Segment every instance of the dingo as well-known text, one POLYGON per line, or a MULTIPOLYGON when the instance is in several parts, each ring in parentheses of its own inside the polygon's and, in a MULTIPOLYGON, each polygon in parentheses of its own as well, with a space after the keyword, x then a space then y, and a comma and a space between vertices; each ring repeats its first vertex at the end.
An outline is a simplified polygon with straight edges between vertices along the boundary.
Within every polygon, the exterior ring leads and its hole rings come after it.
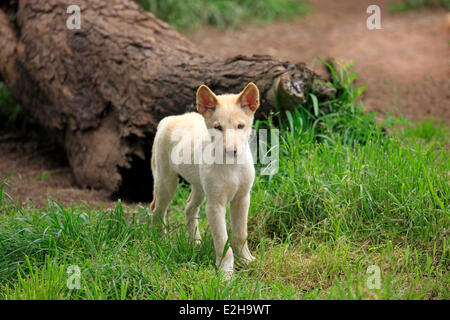
POLYGON ((216 96, 206 85, 199 86, 196 96, 198 113, 188 113, 183 115, 166 117, 159 123, 152 150, 151 166, 154 179, 153 200, 150 207, 152 211, 152 227, 157 223, 166 224, 166 211, 175 193, 178 183, 178 174, 192 185, 185 212, 188 234, 198 243, 201 239, 198 227, 198 208, 207 197, 206 213, 213 238, 216 255, 216 265, 227 279, 232 275, 234 262, 233 250, 238 264, 246 264, 254 260, 247 246, 247 222, 251 188, 253 184, 255 173, 252 156, 248 141, 252 128, 253 116, 259 105, 259 92, 255 83, 249 83, 241 93, 216 96), (208 162, 201 160, 196 162, 194 154, 208 142, 216 145, 216 152, 220 151, 222 158, 216 156, 216 160, 226 159, 225 163, 221 161, 208 162), (230 201, 230 210, 232 237, 229 248, 224 252, 228 238, 226 224, 226 205, 230 201), (190 153, 187 161, 179 163, 173 161, 174 150, 179 148, 190 153), (185 133, 180 142, 174 139, 175 133, 181 131, 185 133), (239 157, 239 161, 230 163, 239 157), (201 143, 194 143, 200 139, 201 143))

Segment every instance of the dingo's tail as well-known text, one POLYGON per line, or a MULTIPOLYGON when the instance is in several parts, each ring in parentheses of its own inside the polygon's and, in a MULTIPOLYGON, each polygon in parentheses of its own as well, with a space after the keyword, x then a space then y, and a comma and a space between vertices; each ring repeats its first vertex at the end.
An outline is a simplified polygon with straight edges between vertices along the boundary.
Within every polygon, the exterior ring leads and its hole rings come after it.
POLYGON ((153 176, 154 183, 153 184, 153 197, 152 201, 150 205, 150 209, 153 211, 155 209, 156 199, 156 172, 155 153, 155 149, 157 149, 153 146, 152 150, 151 165, 152 172, 153 176))

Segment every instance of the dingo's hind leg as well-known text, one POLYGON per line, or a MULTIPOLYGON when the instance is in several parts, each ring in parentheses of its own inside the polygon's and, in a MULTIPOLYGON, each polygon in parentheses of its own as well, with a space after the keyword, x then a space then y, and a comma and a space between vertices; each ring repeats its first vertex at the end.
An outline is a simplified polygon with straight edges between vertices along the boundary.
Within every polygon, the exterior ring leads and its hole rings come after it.
POLYGON ((158 172, 158 174, 154 184, 154 191, 153 189, 154 196, 153 201, 150 207, 152 211, 152 226, 166 226, 167 220, 166 222, 167 209, 175 194, 177 188, 178 182, 178 175, 174 172, 158 172))

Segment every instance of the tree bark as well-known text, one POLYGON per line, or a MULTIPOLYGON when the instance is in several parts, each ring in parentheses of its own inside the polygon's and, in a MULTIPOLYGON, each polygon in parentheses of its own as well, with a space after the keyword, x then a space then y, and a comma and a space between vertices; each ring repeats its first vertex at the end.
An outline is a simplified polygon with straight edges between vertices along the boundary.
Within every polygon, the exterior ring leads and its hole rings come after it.
POLYGON ((105 189, 113 193, 129 193, 145 199, 151 196, 151 175, 149 162, 152 142, 158 122, 166 116, 194 110, 196 88, 203 83, 219 94, 240 91, 250 81, 256 82, 261 94, 261 106, 257 116, 265 117, 278 106, 283 109, 305 101, 305 93, 310 89, 320 98, 329 99, 335 94, 334 89, 303 65, 279 61, 269 56, 255 55, 251 57, 239 56, 224 60, 205 55, 167 24, 159 20, 131 0, 71 0, 15 0, 0 9, 0 77, 20 104, 65 150, 78 185, 105 189), (81 10, 81 29, 67 29, 67 6, 77 4, 81 10), (16 12, 16 20, 6 14, 6 10, 16 12))

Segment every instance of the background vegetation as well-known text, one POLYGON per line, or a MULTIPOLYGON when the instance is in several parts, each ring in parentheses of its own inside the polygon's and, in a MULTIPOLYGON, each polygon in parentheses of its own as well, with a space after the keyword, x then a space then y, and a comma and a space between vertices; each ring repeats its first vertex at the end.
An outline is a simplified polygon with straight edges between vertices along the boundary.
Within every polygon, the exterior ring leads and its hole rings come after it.
POLYGON ((126 207, 119 201, 114 209, 95 208, 87 204, 74 204, 70 207, 64 207, 50 199, 46 207, 39 208, 29 204, 21 206, 3 190, 8 181, 1 181, 0 194, 0 299, 449 299, 448 233, 449 229, 449 127, 429 119, 413 126, 402 119, 387 118, 383 123, 376 123, 374 114, 363 113, 363 106, 354 101, 363 90, 352 85, 355 78, 348 65, 339 70, 333 70, 333 83, 341 94, 326 104, 332 113, 323 113, 314 96, 304 105, 284 114, 273 114, 270 120, 256 123, 259 128, 280 127, 280 155, 279 172, 272 176, 258 175, 252 191, 249 221, 249 244, 258 260, 247 269, 238 271, 230 282, 221 281, 215 272, 213 244, 203 208, 200 223, 204 241, 197 247, 186 238, 183 209, 190 189, 185 185, 179 188, 169 213, 170 233, 166 238, 149 229, 149 210, 147 206, 126 207), (373 264, 381 269, 381 288, 369 289, 367 270, 373 264), (70 290, 66 284, 70 280, 67 267, 77 265, 81 272, 81 288, 70 290))
POLYGON ((233 28, 244 22, 255 21, 263 21, 284 20, 304 14, 308 11, 308 3, 304 1, 292 0, 260 0, 256 1, 250 0, 186 0, 182 1, 176 0, 136 0, 145 9, 153 13, 159 18, 167 22, 179 30, 191 30, 203 25, 211 25, 220 28, 233 28))

